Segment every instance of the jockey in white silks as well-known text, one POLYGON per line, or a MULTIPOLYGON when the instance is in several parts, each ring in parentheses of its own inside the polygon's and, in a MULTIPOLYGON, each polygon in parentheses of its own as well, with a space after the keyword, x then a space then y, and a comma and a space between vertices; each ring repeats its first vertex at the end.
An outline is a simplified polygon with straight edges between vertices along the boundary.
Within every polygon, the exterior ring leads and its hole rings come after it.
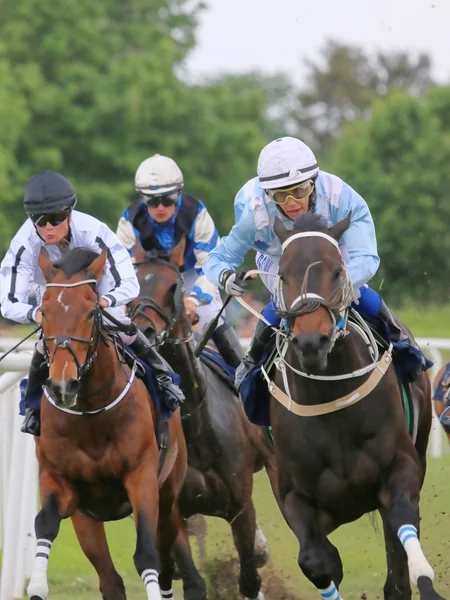
MULTIPOLYGON (((43 318, 40 302, 46 287, 46 282, 38 263, 41 248, 45 248, 54 263, 61 259, 66 251, 75 248, 86 248, 99 253, 106 249, 107 258, 105 270, 96 287, 99 298, 99 306, 125 325, 131 322, 125 314, 124 306, 139 295, 139 286, 131 259, 126 249, 111 230, 103 223, 91 216, 74 210, 77 199, 74 189, 66 178, 52 171, 45 171, 32 176, 25 186, 24 209, 28 218, 14 237, 0 267, 0 290, 1 310, 3 317, 21 323, 41 323, 43 318), (33 285, 37 286, 36 290, 37 306, 33 306, 28 299, 33 285)), ((184 400, 183 392, 174 384, 165 364, 140 331, 134 336, 125 336, 124 342, 129 344, 136 354, 153 368, 157 381, 158 389, 164 403, 173 410, 184 400)), ((49 370, 44 354, 43 344, 41 339, 37 344, 31 362, 25 399, 26 415, 22 431, 36 435, 40 434, 40 410, 27 406, 27 400, 41 390, 48 377, 49 370)))
MULTIPOLYGON (((248 251, 252 248, 257 251, 256 262, 258 270, 273 274, 277 273, 281 250, 281 244, 273 229, 275 218, 281 219, 287 229, 292 229, 296 216, 312 211, 323 217, 329 228, 351 214, 350 225, 342 237, 339 246, 347 266, 355 294, 359 301, 355 308, 363 314, 379 316, 388 324, 393 341, 413 345, 414 341, 402 332, 393 315, 378 293, 366 284, 376 274, 380 261, 378 254, 374 224, 368 205, 358 193, 338 177, 320 170, 315 156, 311 149, 300 140, 290 137, 284 137, 271 142, 261 152, 257 167, 258 176, 248 181, 237 194, 234 205, 236 222, 228 236, 222 238, 220 245, 211 251, 203 266, 205 272, 210 281, 223 287, 230 295, 240 296, 246 287, 238 278, 236 272, 248 251)), ((273 329, 259 320, 251 343, 249 352, 236 372, 237 389, 249 371, 259 363, 273 338, 273 329)), ((276 313, 277 308, 273 298, 262 314, 272 326, 278 326, 281 320, 276 313)), ((275 277, 261 275, 263 282, 273 295, 275 277)))
MULTIPOLYGON (((133 257, 133 250, 137 239, 145 251, 156 251, 162 255, 168 255, 184 236, 185 240, 184 264, 182 274, 186 295, 184 302, 187 314, 192 318, 199 316, 197 331, 201 334, 212 319, 216 317, 223 306, 218 286, 210 282, 203 271, 203 264, 209 252, 217 246, 220 240, 215 224, 203 202, 183 192, 184 182, 183 173, 172 158, 156 154, 143 161, 137 169, 135 177, 135 187, 138 197, 123 213, 118 223, 117 236, 133 257)), ((212 338, 218 350, 228 364, 237 368, 242 359, 243 353, 237 334, 222 315, 212 338)))

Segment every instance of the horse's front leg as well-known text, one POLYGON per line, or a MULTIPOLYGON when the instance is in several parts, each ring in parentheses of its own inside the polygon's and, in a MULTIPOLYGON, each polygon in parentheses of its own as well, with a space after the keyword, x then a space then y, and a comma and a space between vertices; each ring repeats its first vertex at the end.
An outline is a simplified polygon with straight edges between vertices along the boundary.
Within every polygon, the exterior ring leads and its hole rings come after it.
POLYGON ((338 588, 343 578, 343 572, 341 559, 337 550, 319 529, 317 515, 313 507, 292 489, 285 497, 283 513, 300 544, 300 551, 298 559, 298 563, 305 576, 309 579, 318 590, 323 599, 330 600, 340 600, 341 598, 338 588))
MULTIPOLYGON (((423 553, 419 539, 419 496, 422 479, 422 469, 418 462, 409 454, 405 451, 400 451, 396 459, 387 482, 387 493, 382 493, 380 497, 387 516, 388 521, 393 531, 398 537, 406 553, 402 553, 395 560, 407 559, 408 563, 410 580, 418 588, 421 600, 442 600, 441 596, 435 591, 433 586, 434 572, 423 553)), ((396 586, 398 582, 393 580, 392 585, 396 586)), ((398 583, 401 587, 401 579, 398 583)))
POLYGON ((157 472, 158 464, 158 453, 155 442, 153 450, 143 455, 137 469, 125 475, 124 483, 130 502, 132 506, 137 536, 136 547, 134 558, 135 567, 139 575, 143 580, 147 593, 148 600, 162 600, 159 583, 160 562, 155 543, 158 520, 159 493, 157 472))
POLYGON ((247 599, 251 599, 264 600, 264 594, 260 591, 261 585, 261 578, 258 573, 256 565, 255 544, 256 522, 255 511, 250 492, 249 497, 241 499, 245 501, 244 505, 238 506, 235 513, 231 515, 229 519, 233 534, 234 542, 239 555, 240 563, 240 571, 239 586, 241 594, 247 599))
POLYGON ((105 532, 105 528, 103 523, 90 518, 80 513, 76 512, 72 517, 72 522, 80 545, 84 553, 96 570, 99 577, 99 585, 103 600, 126 600, 126 595, 123 580, 114 567, 109 550, 105 532))
POLYGON ((59 532, 61 519, 69 516, 76 507, 76 496, 72 488, 62 480, 57 480, 44 470, 40 472, 40 495, 42 507, 35 519, 35 532, 37 540, 37 545, 33 569, 27 591, 30 600, 45 600, 48 594, 48 583, 47 574, 48 564, 51 547, 59 532))

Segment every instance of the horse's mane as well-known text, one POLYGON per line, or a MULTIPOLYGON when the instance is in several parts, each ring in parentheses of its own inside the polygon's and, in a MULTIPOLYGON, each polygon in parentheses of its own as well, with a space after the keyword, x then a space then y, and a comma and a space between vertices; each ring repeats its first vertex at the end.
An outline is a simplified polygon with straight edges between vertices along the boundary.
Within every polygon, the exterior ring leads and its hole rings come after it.
POLYGON ((53 263, 54 267, 62 270, 67 277, 70 277, 82 271, 86 270, 99 255, 97 252, 87 248, 74 248, 66 253, 64 253, 61 259, 53 263))
POLYGON ((311 231, 327 232, 328 228, 326 223, 324 219, 319 215, 313 212, 308 212, 297 216, 294 220, 294 226, 293 230, 295 233, 299 233, 311 231))

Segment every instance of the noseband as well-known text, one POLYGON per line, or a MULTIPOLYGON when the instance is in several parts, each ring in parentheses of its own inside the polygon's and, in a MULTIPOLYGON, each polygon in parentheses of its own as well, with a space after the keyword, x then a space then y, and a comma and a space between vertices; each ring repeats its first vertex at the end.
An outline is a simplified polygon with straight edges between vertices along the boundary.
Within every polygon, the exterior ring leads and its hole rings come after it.
POLYGON ((168 267, 174 271, 177 277, 177 281, 174 293, 174 307, 169 317, 157 301, 148 296, 142 296, 134 307, 128 313, 129 318, 133 321, 139 315, 149 322, 152 328, 156 332, 157 345, 168 344, 177 345, 192 340, 192 335, 182 339, 170 338, 170 332, 178 319, 182 305, 185 291, 184 284, 181 273, 178 268, 167 261, 154 257, 150 257, 146 260, 135 264, 135 268, 146 264, 154 264, 168 267), (165 329, 161 332, 157 334, 157 327, 155 321, 147 314, 146 309, 150 309, 156 312, 162 319, 165 323, 165 329))
MULTIPOLYGON (((89 369, 97 354, 100 341, 100 335, 95 336, 95 331, 101 331, 102 319, 100 309, 97 302, 91 338, 83 338, 75 336, 60 335, 54 336, 42 336, 47 363, 49 366, 53 361, 58 348, 65 348, 71 353, 77 366, 77 379, 79 380, 89 369), (96 337, 96 345, 93 352, 86 360, 82 365, 73 347, 71 342, 75 341, 89 344, 89 349, 96 337), (55 341, 55 347, 51 356, 45 341, 55 341)), ((97 280, 93 279, 89 279, 73 283, 48 283, 46 287, 71 288, 86 284, 96 284, 97 280)))

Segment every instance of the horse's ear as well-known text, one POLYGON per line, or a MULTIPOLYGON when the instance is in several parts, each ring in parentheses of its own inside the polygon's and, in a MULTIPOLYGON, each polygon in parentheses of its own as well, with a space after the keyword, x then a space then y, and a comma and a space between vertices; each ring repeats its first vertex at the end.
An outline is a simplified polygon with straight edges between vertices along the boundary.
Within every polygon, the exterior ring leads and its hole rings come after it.
POLYGON ((92 273, 94 278, 98 279, 103 270, 105 266, 107 254, 106 248, 104 248, 99 256, 92 262, 88 268, 89 272, 92 273))
POLYGON ((289 238, 292 233, 292 231, 287 230, 282 221, 277 217, 275 218, 274 227, 274 231, 275 235, 279 238, 282 244, 289 238))
POLYGON ((136 263, 140 263, 145 262, 146 256, 144 248, 143 248, 141 243, 136 237, 136 241, 135 244, 133 248, 133 252, 134 262, 136 263))
POLYGON ((38 260, 38 264, 42 271, 47 282, 54 276, 54 272, 55 270, 49 256, 48 252, 46 248, 42 246, 38 260))
POLYGON ((329 235, 337 241, 339 241, 342 236, 348 228, 351 222, 352 212, 348 212, 350 213, 342 220, 337 223, 328 230, 329 235))
POLYGON ((182 237, 174 249, 170 252, 169 259, 171 264, 175 266, 179 269, 184 265, 184 256, 186 244, 186 237, 182 235, 182 237))

